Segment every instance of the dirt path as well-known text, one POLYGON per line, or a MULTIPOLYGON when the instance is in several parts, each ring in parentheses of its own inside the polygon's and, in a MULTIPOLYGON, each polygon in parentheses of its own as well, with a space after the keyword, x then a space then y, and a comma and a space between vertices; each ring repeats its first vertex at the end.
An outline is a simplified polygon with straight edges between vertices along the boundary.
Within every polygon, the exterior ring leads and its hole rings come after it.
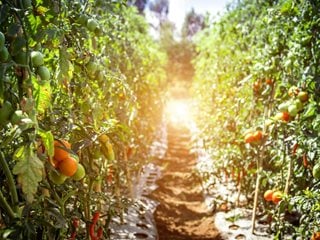
POLYGON ((150 197, 160 202, 154 215, 160 240, 202 240, 221 239, 217 231, 214 226, 212 213, 209 212, 204 202, 200 180, 193 174, 196 161, 196 157, 189 153, 190 141, 190 134, 186 128, 175 128, 168 125, 168 150, 165 158, 158 163, 162 168, 163 177, 157 181, 159 188, 152 193, 150 197))

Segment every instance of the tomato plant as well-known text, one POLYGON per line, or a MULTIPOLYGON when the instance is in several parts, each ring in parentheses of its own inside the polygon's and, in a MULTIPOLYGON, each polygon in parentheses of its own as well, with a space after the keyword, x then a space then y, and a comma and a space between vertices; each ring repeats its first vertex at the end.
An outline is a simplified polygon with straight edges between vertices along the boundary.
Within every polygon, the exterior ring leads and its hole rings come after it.
MULTIPOLYGON (((320 91, 318 66, 320 60, 318 35, 320 30, 318 23, 320 16, 318 11, 319 3, 308 1, 282 0, 284 1, 267 1, 263 2, 241 1, 232 5, 227 13, 200 34, 197 39, 198 56, 193 60, 196 72, 193 88, 194 95, 198 102, 199 116, 197 123, 200 130, 199 137, 203 138, 216 167, 217 178, 221 172, 239 171, 251 168, 253 174, 244 175, 241 179, 240 190, 245 196, 255 190, 255 199, 248 198, 248 205, 265 209, 266 215, 270 207, 277 209, 273 213, 274 225, 272 229, 279 240, 284 233, 310 238, 317 230, 316 221, 311 217, 297 228, 285 219, 286 214, 298 212, 303 215, 302 202, 316 192, 314 186, 318 184, 317 171, 319 159, 319 136, 318 132, 320 116, 319 95, 320 91), (281 202, 276 197, 277 206, 266 204, 263 193, 269 189, 276 189, 282 193, 281 202), (255 143, 254 131, 262 130, 263 137, 259 145, 255 143), (291 146, 295 145, 300 146, 292 153, 291 146), (229 122, 233 122, 233 128, 229 128, 229 122)), ((316 208, 312 203, 312 214, 318 215, 316 208)), ((271 201, 271 195, 267 194, 266 198, 271 201)))
POLYGON ((126 1, 74 1, 34 0, 12 1, 2 0, 0 4, 0 155, 1 170, 0 179, 3 184, 0 190, 0 239, 83 239, 108 237, 108 224, 113 216, 122 214, 130 200, 130 181, 143 165, 148 153, 148 146, 154 137, 154 129, 160 124, 162 103, 161 94, 165 81, 165 55, 148 34, 148 25, 143 17, 138 14, 136 9, 127 6, 126 1), (101 212, 99 225, 92 236, 90 231, 92 212, 101 212), (136 154, 128 161, 127 151, 128 146, 136 148, 136 154), (109 176, 112 168, 112 182, 101 181, 109 176), (107 137, 108 141, 102 142, 97 139, 102 135, 107 137), (83 224, 75 224, 70 219, 75 219, 83 224))

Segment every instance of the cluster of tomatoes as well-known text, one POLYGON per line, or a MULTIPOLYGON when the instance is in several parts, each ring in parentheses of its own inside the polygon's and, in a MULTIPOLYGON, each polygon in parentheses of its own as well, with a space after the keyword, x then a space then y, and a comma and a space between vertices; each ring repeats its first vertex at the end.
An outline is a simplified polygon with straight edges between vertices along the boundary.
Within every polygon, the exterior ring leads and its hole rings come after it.
MULTIPOLYGON (((11 50, 9 51, 5 43, 6 41, 5 35, 1 32, 0 33, 0 62, 4 63, 10 61, 12 58, 18 66, 24 66, 28 65, 29 54, 24 50, 19 51, 15 53, 14 49, 8 48, 11 50), (11 52, 12 56, 10 54, 11 52)), ((42 81, 46 81, 50 79, 50 73, 49 69, 45 66, 44 65, 44 55, 39 51, 32 51, 30 54, 30 58, 32 66, 35 69, 35 73, 39 76, 42 81)), ((9 44, 7 45, 14 48, 14 44, 9 44)))
MULTIPOLYGON (((86 174, 84 166, 78 162, 78 158, 76 154, 73 153, 71 149, 71 145, 68 141, 64 140, 54 140, 54 154, 52 158, 48 158, 51 164, 55 169, 54 171, 50 171, 49 176, 51 181, 56 184, 63 184, 68 177, 72 177, 72 179, 78 181, 84 178, 85 174, 86 174)), ((43 148, 41 151, 43 152, 43 148)))
POLYGON ((272 79, 270 78, 266 78, 264 81, 264 83, 262 80, 258 80, 253 83, 252 87, 255 94, 260 94, 263 89, 266 88, 263 86, 269 87, 269 88, 273 86, 274 83, 272 79))
POLYGON ((262 131, 261 130, 257 130, 257 131, 247 133, 246 135, 245 133, 245 139, 244 137, 245 143, 257 143, 261 142, 261 139, 262 141, 264 135, 262 131))
POLYGON ((278 204, 282 199, 284 195, 284 193, 278 190, 266 190, 264 193, 264 199, 269 202, 273 202, 274 204, 278 204))
POLYGON ((295 86, 293 86, 289 89, 288 94, 291 98, 287 101, 282 103, 278 106, 279 112, 274 116, 274 120, 288 122, 292 119, 296 117, 304 108, 304 104, 308 101, 308 94, 306 91, 302 91, 302 90, 295 86))
POLYGON ((35 68, 35 71, 42 81, 48 81, 50 78, 50 73, 49 69, 45 66, 43 65, 44 63, 44 58, 43 54, 39 51, 33 51, 30 53, 32 66, 35 68))

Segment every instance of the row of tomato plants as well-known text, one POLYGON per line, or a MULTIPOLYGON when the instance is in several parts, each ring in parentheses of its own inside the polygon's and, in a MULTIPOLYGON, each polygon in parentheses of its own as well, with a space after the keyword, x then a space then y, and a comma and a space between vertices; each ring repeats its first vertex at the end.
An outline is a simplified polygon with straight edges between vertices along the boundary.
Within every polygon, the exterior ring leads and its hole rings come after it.
POLYGON ((277 239, 281 239, 285 233, 307 239, 311 237, 315 238, 320 230, 319 213, 319 201, 320 127, 320 89, 319 80, 320 44, 319 40, 320 26, 319 2, 311 1, 283 0, 279 1, 255 1, 243 0, 230 5, 228 11, 218 20, 212 23, 210 27, 197 36, 196 40, 198 55, 194 61, 196 71, 193 90, 201 114, 197 121, 207 148, 215 164, 215 169, 211 170, 217 177, 232 175, 243 195, 247 196, 249 206, 253 207, 255 212, 262 212, 272 220, 270 229, 277 239))
POLYGON ((126 1, 101 1, 83 0, 75 1, 59 0, 1 0, 0 5, 0 148, 0 239, 104 239, 110 236, 109 224, 112 218, 121 215, 132 197, 131 181, 148 158, 148 146, 154 137, 155 130, 161 118, 161 91, 165 83, 165 74, 163 68, 166 59, 164 54, 148 34, 148 25, 135 9, 128 7, 126 1))

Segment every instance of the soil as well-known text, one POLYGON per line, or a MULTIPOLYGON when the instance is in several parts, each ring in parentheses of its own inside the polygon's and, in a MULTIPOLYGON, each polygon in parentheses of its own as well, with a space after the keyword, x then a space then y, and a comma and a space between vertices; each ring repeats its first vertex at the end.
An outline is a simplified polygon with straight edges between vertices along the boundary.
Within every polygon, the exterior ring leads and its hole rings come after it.
POLYGON ((191 135, 188 129, 182 126, 172 126, 168 125, 168 148, 165 157, 156 163, 162 167, 162 176, 157 182, 158 188, 149 195, 150 198, 159 202, 154 215, 160 240, 192 240, 217 240, 222 239, 214 224, 214 220, 213 213, 209 211, 204 201, 204 197, 200 179, 195 173, 196 164, 197 160, 195 155, 190 153, 191 143, 191 135))

